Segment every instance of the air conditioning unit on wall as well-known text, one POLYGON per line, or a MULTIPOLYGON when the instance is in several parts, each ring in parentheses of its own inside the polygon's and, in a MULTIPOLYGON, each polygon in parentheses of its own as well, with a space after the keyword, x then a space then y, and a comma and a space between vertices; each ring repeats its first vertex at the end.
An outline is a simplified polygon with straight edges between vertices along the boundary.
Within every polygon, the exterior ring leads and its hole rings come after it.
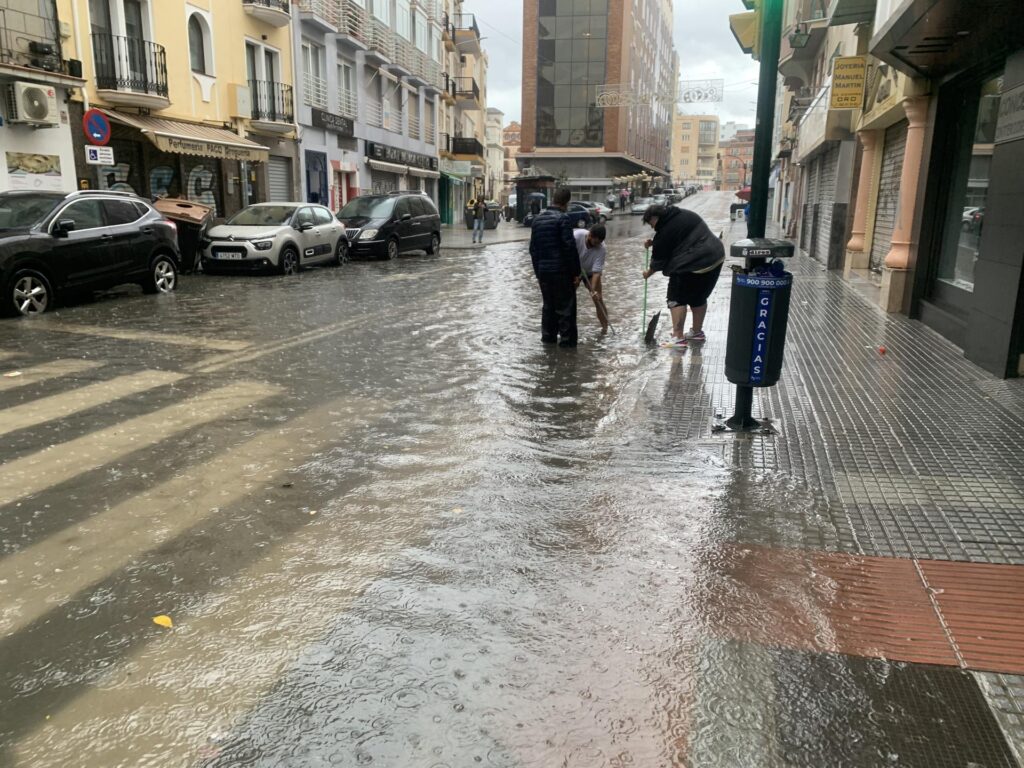
POLYGON ((9 85, 7 96, 7 110, 9 121, 13 123, 40 126, 56 126, 60 121, 56 92, 52 86, 26 82, 15 82, 9 85))

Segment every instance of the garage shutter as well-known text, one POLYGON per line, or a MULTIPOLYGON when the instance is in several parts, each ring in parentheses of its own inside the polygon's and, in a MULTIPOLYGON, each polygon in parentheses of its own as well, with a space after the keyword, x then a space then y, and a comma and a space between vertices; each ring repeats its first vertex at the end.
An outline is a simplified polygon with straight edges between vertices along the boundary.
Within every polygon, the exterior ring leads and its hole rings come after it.
POLYGON ((819 161, 816 157, 810 161, 807 167, 807 183, 804 207, 804 214, 801 226, 801 247, 811 255, 814 246, 813 237, 814 229, 815 205, 818 199, 818 181, 819 161))
POLYGON ((832 233, 833 215, 835 203, 839 157, 839 148, 835 147, 820 158, 818 204, 819 216, 817 228, 817 246, 814 252, 815 258, 828 264, 832 233))
POLYGON ((884 260, 891 247, 892 234, 894 230, 899 199, 901 174, 907 134, 908 122, 904 120, 886 129, 883 141, 882 163, 875 214, 873 235, 870 254, 870 268, 875 271, 880 271, 884 265, 884 260))
POLYGON ((269 157, 267 170, 268 184, 268 202, 288 202, 293 200, 292 186, 291 160, 287 158, 275 157, 269 157))

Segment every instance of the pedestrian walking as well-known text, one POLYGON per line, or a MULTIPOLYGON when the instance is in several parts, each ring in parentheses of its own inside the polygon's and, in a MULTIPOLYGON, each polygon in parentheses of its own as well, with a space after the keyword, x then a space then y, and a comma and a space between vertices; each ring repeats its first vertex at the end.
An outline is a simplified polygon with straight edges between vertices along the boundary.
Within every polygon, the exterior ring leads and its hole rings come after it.
POLYGON ((608 319, 603 299, 603 273, 607 254, 604 242, 606 238, 606 227, 602 224, 598 223, 587 229, 582 228, 574 230, 574 236, 579 257, 584 284, 588 287, 597 311, 597 316, 603 332, 608 331, 608 319))
POLYGON ((471 211, 473 226, 473 232, 472 241, 482 243, 484 230, 486 206, 482 198, 479 200, 471 200, 469 204, 471 211))
POLYGON ((612 211, 614 211, 616 207, 617 197, 614 190, 609 190, 608 194, 606 198, 606 204, 608 208, 612 211))
POLYGON ((653 248, 650 267, 642 272, 646 281, 656 270, 668 277, 667 304, 672 316, 672 338, 670 345, 676 348, 686 348, 688 342, 699 343, 705 341, 703 326, 707 309, 707 300, 717 283, 725 258, 725 248, 698 213, 673 206, 654 205, 648 208, 642 219, 655 230, 654 238, 646 240, 645 245, 653 248), (684 331, 688 308, 692 311, 693 324, 689 332, 684 331))
POLYGON ((626 205, 629 199, 629 193, 626 188, 622 188, 620 192, 620 210, 625 212, 626 205))
POLYGON ((578 341, 576 288, 580 282, 581 266, 570 217, 566 213, 571 197, 570 189, 562 187, 554 193, 553 204, 545 209, 534 219, 530 239, 530 251, 533 267, 542 295, 541 341, 546 344, 558 343, 559 347, 575 347, 578 341))

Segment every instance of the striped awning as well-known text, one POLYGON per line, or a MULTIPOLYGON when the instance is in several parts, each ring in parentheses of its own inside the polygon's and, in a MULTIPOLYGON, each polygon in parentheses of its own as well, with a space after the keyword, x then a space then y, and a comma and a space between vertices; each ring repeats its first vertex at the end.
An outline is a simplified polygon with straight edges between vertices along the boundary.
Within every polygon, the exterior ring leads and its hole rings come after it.
POLYGON ((400 175, 406 175, 408 172, 408 166, 371 159, 368 159, 368 164, 372 169, 384 172, 400 175))
POLYGON ((423 169, 410 166, 409 169, 409 173, 414 176, 425 178, 437 179, 440 175, 438 171, 427 169, 423 169))
POLYGON ((130 115, 111 110, 102 111, 114 121, 138 130, 161 151, 228 160, 251 162, 266 162, 270 156, 267 148, 228 130, 205 125, 142 115, 130 115))

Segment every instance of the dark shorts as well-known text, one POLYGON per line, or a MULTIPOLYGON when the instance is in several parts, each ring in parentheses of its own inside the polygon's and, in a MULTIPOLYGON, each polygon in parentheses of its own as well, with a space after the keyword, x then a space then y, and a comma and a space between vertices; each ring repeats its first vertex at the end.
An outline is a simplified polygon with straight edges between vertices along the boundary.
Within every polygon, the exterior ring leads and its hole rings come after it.
POLYGON ((719 266, 709 272, 703 273, 684 273, 674 274, 670 276, 667 294, 667 304, 669 308, 679 306, 700 307, 705 305, 717 282, 723 265, 719 266))

